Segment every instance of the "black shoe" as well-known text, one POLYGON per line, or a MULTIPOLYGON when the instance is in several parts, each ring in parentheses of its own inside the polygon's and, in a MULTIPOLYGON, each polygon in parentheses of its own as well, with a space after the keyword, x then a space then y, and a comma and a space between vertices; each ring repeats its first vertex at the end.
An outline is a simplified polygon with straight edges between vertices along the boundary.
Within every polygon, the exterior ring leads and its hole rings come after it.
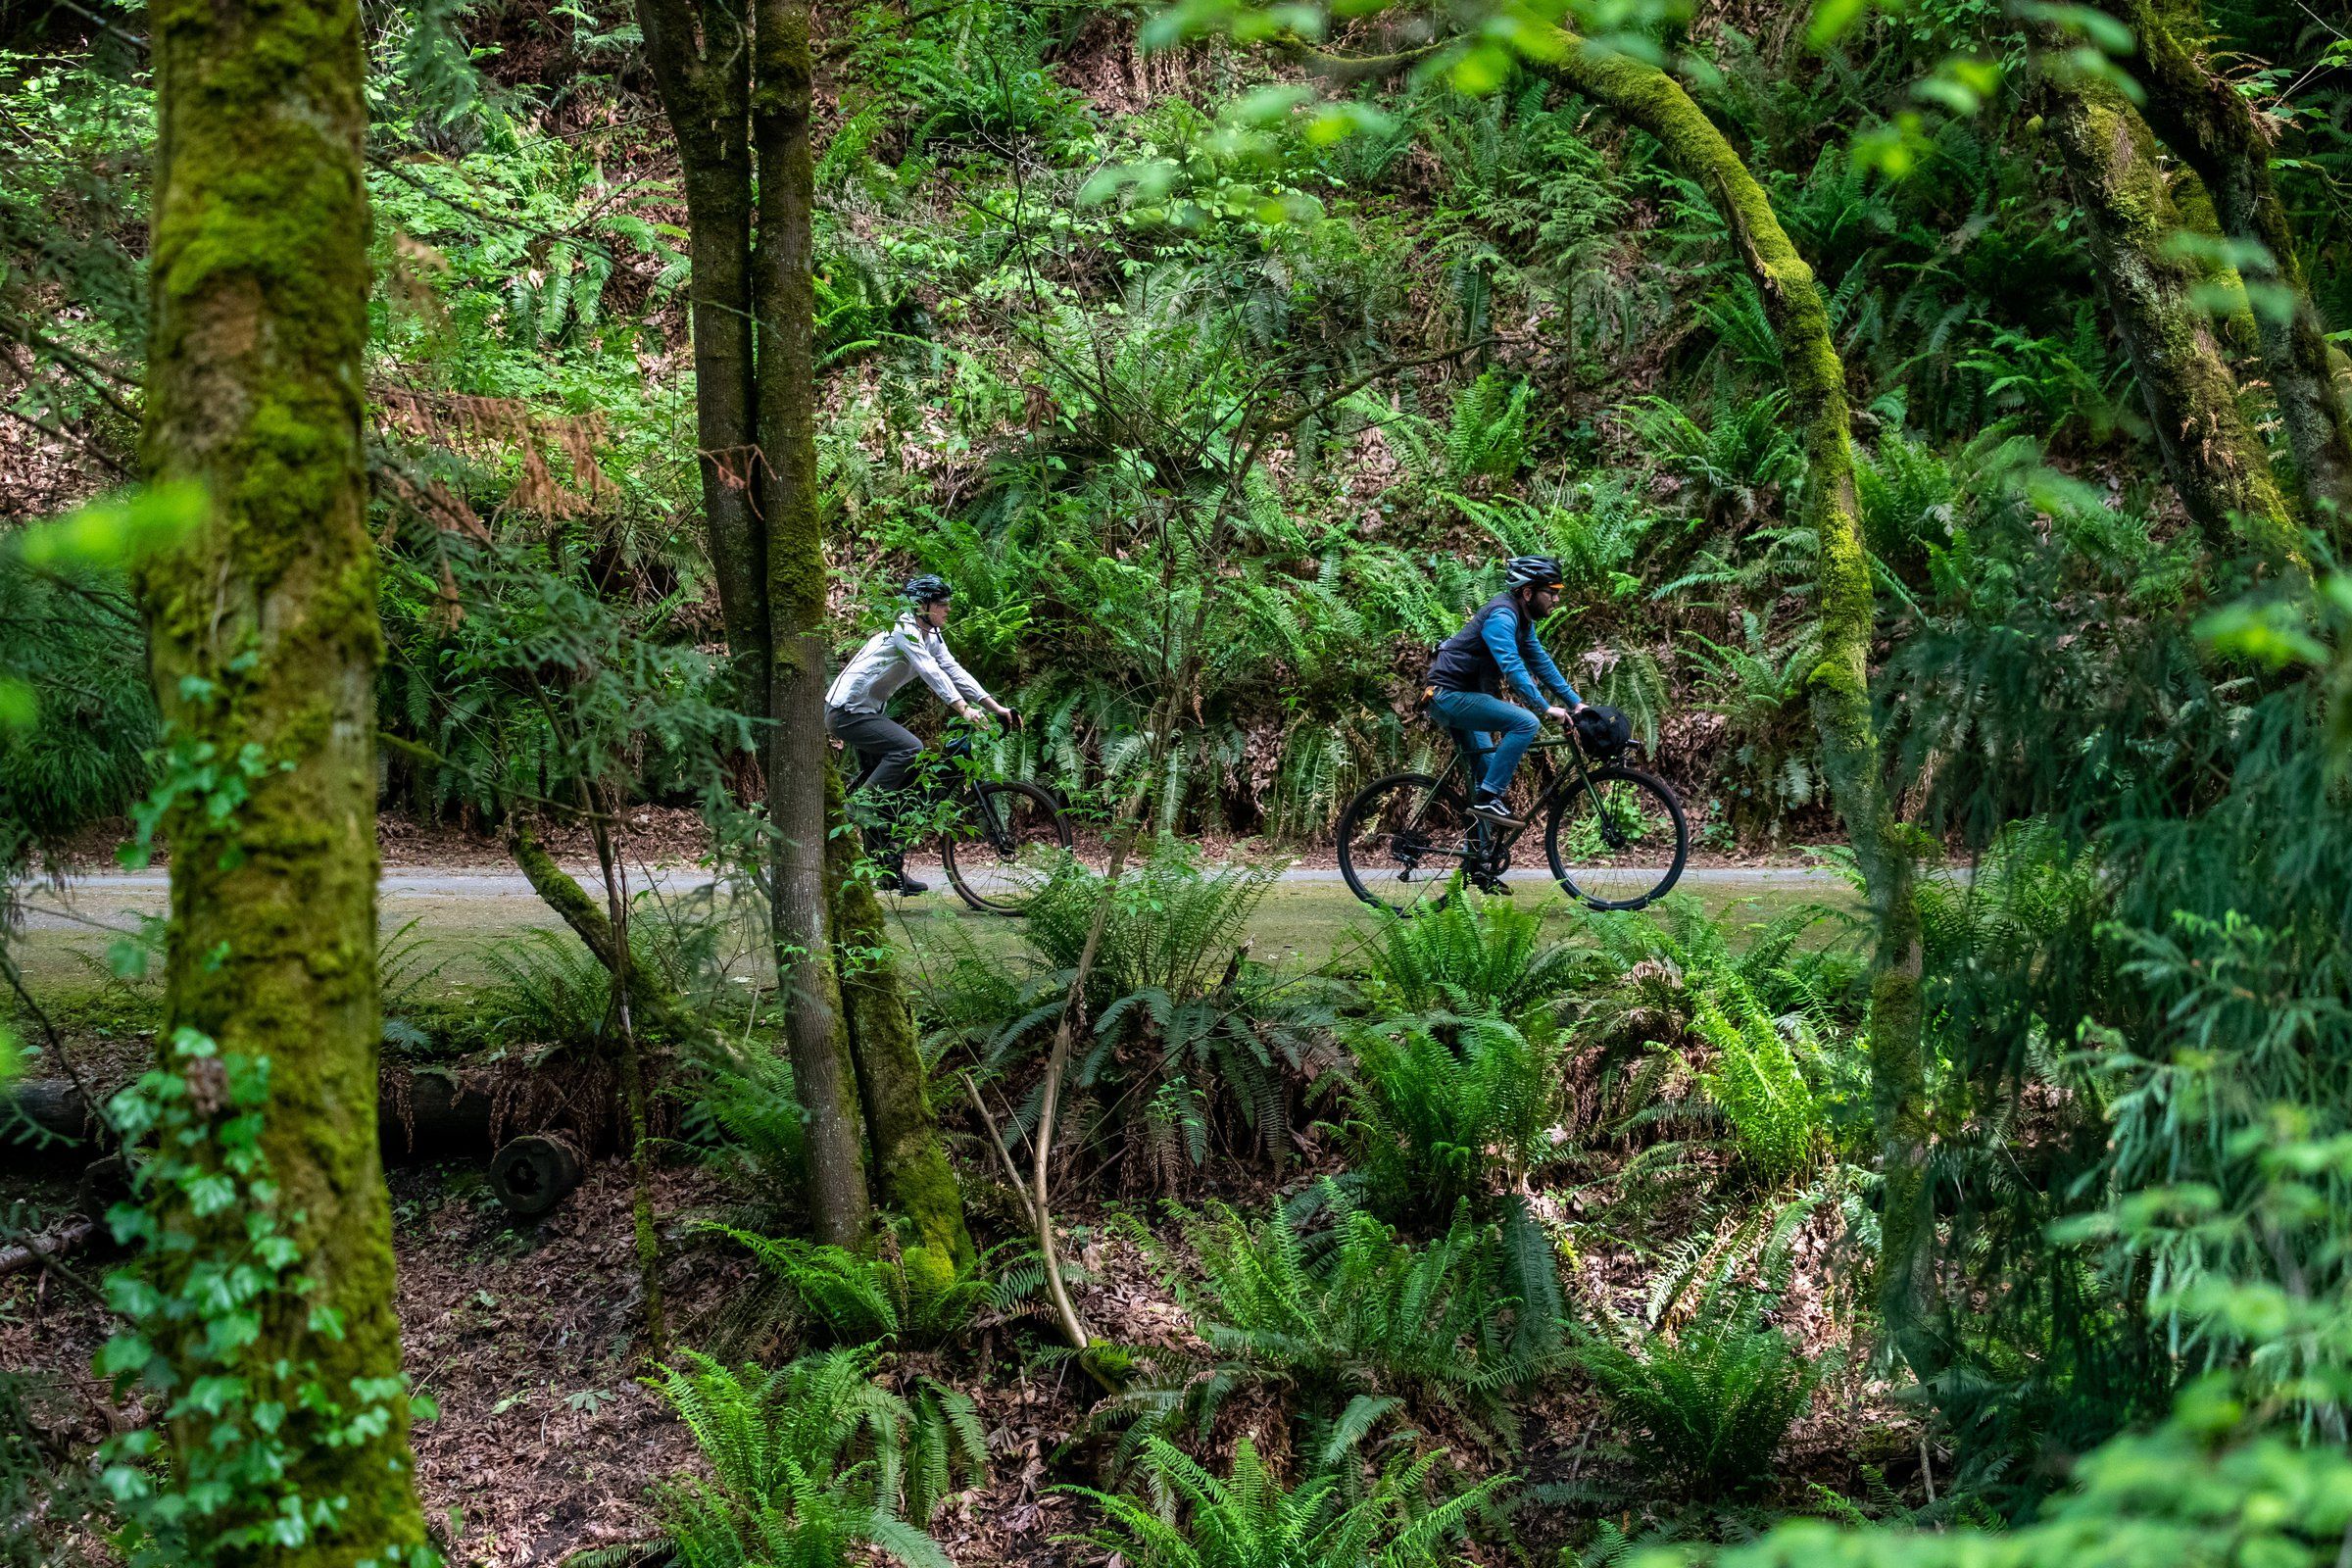
POLYGON ((885 890, 905 896, 922 895, 930 891, 930 885, 902 872, 886 874, 882 884, 885 890))
POLYGON ((1512 815, 1500 797, 1490 797, 1482 794, 1471 808, 1472 814, 1481 820, 1495 826, 1513 829, 1524 829, 1528 824, 1526 819, 1512 815))

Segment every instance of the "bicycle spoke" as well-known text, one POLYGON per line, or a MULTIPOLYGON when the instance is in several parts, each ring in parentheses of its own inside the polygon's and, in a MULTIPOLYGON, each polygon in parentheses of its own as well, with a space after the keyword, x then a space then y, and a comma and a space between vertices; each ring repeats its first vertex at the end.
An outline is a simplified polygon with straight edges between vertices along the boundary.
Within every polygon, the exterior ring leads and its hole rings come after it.
POLYGON ((1613 768, 1592 774, 1582 784, 1564 790, 1547 830, 1546 846, 1555 874, 1572 894, 1599 907, 1641 907, 1667 892, 1679 877, 1688 852, 1687 825, 1665 786, 1635 770, 1613 768))
POLYGON ((958 893, 977 907, 1010 913, 1020 912, 1066 852, 1067 830, 1050 798, 1018 785, 980 786, 961 822, 943 841, 943 859, 958 893))
POLYGON ((1469 847, 1469 825, 1459 796, 1421 775, 1400 775, 1371 785, 1351 803, 1343 818, 1338 847, 1343 874, 1358 897, 1405 914, 1442 903, 1453 889, 1455 874, 1463 869, 1469 847))

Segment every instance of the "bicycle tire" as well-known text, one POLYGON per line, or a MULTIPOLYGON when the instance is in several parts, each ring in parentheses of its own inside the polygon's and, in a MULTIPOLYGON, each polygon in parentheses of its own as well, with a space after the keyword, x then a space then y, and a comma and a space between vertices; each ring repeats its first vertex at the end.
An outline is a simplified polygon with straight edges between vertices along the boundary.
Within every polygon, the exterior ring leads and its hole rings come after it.
POLYGON ((1645 907, 1672 890, 1687 864, 1690 835, 1687 817, 1675 793, 1660 779, 1641 769, 1615 764, 1593 770, 1588 775, 1594 792, 1609 784, 1628 784, 1631 793, 1607 796, 1611 804, 1622 798, 1631 809, 1640 809, 1647 829, 1641 836, 1643 843, 1655 843, 1659 823, 1671 824, 1671 854, 1629 856, 1624 845, 1605 847, 1621 863, 1615 866, 1600 865, 1596 855, 1579 856, 1583 881, 1571 871, 1561 841, 1564 821, 1593 821, 1592 797, 1581 784, 1572 784, 1556 794, 1545 818, 1544 849, 1553 877, 1569 896, 1597 910, 1631 910, 1645 907), (1641 889, 1630 896, 1601 897, 1596 892, 1606 877, 1615 879, 1610 892, 1622 895, 1628 886, 1641 889), (1645 800, 1650 808, 1663 808, 1662 815, 1640 805, 1645 800))
MULTIPOLYGON (((996 891, 996 883, 985 889, 969 876, 958 856, 958 840, 952 834, 942 836, 940 848, 946 876, 960 898, 974 910, 1015 916, 1026 913, 1031 890, 1016 881, 1010 894, 996 891)), ((982 797, 991 802, 1021 801, 1038 815, 1032 819, 1049 828, 1053 846, 1066 853, 1072 846, 1073 834, 1054 798, 1041 787, 1023 782, 991 782, 977 786, 982 797)), ((1023 852, 1044 847, 1042 839, 1017 844, 1009 859, 979 839, 962 840, 966 854, 975 849, 984 852, 990 868, 1004 874, 1020 867, 1023 852)), ((982 865, 975 863, 969 867, 975 877, 982 874, 982 865)))
POLYGON ((1424 773, 1398 773, 1378 778, 1354 794, 1343 811, 1335 831, 1340 869, 1347 886, 1362 901, 1407 917, 1424 909, 1442 907, 1449 897, 1453 874, 1461 868, 1462 850, 1436 848, 1446 841, 1466 846, 1469 821, 1466 803, 1455 788, 1442 788, 1440 779, 1424 773), (1395 834, 1377 828, 1378 815, 1405 789, 1433 793, 1435 808, 1446 812, 1444 821, 1419 836, 1441 862, 1422 883, 1411 880, 1420 870, 1420 855, 1408 841, 1403 856, 1396 855, 1395 834), (1360 858, 1358 849, 1376 847, 1390 858, 1387 866, 1360 858), (1407 888, 1427 889, 1430 896, 1401 896, 1407 888))

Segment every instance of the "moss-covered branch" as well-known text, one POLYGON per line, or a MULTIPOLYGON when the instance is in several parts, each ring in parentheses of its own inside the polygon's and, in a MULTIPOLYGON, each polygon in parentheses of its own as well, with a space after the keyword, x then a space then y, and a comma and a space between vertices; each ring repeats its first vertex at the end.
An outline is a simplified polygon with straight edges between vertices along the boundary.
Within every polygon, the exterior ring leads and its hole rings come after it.
POLYGON ((532 888, 609 972, 615 972, 616 956, 625 965, 622 975, 636 1021, 674 1042, 693 1040, 706 1032, 703 1025, 679 1004, 673 990, 633 952, 619 954, 611 919, 596 900, 553 858, 527 823, 511 817, 504 836, 508 852, 532 888))
POLYGON ((2131 359, 2170 478, 2188 513, 2218 552, 2249 547, 2278 568, 2301 567, 2301 532, 2271 471, 2268 454, 2239 410, 2237 386, 2198 294, 2199 266, 2176 244, 2184 222, 2170 193, 2148 125, 2115 86, 2045 62, 2042 77, 2045 122, 2066 168, 2076 200, 2085 216, 2102 287, 2131 359))
POLYGON ((1886 797, 1867 684, 1867 663, 1874 623, 1873 588, 1856 501, 1844 377, 1815 276, 1781 226, 1763 189, 1730 143, 1677 81, 1660 69, 1570 36, 1554 69, 1565 82, 1658 140, 1671 164, 1708 192, 1758 290, 1783 352, 1791 416, 1805 432, 1805 516, 1819 543, 1820 659, 1808 681, 1823 765, 1864 874, 1878 931, 1869 1042, 1886 1185, 1881 1296, 1886 1318, 1915 1368, 1925 1373, 1937 1359, 1926 1331, 1933 1228, 1924 1197, 1929 1129, 1922 1046, 1920 919, 1913 892, 1913 853, 1886 797))
POLYGON ((2314 520, 2327 520, 2340 544, 2352 538, 2352 409, 2334 381, 2324 321, 2309 290, 2285 209, 2271 173, 2271 143, 2236 85, 2208 71, 2190 50, 2202 20, 2184 6, 2161 6, 2154 0, 2103 0, 2137 35, 2137 51, 2129 66, 2146 91, 2146 118, 2158 135, 2193 172, 2211 198, 2222 232, 2252 244, 2240 267, 2249 286, 2268 297, 2254 315, 2266 372, 2295 467, 2294 477, 2314 520))

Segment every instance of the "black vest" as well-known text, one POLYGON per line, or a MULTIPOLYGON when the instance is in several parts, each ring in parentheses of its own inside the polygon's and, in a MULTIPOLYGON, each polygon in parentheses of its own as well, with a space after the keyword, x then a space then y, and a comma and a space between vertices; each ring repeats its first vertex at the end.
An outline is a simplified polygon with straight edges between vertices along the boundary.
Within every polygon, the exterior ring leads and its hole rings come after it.
POLYGON ((1441 692, 1476 691, 1492 695, 1500 695, 1501 670, 1484 639, 1485 624, 1498 610, 1508 608, 1517 615, 1516 639, 1523 663, 1534 678, 1535 666, 1531 651, 1536 636, 1532 618, 1515 604, 1515 596, 1508 590, 1491 599, 1454 634, 1440 646, 1428 669, 1428 683, 1441 692))

